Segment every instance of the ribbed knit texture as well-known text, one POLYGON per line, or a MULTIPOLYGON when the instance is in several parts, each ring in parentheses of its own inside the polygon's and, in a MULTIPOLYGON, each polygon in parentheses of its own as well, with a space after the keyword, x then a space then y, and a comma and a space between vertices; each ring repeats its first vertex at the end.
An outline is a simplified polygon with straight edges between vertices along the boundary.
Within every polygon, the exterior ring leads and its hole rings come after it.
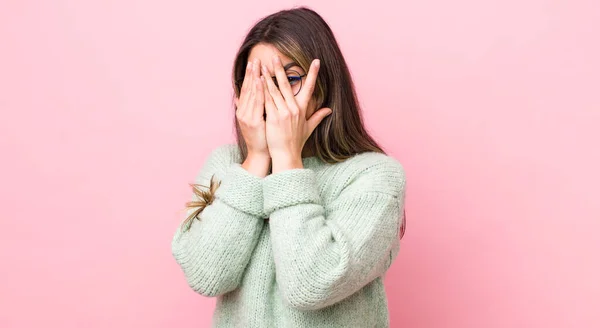
POLYGON ((182 232, 178 227, 172 242, 172 252, 183 271, 190 287, 201 295, 218 297, 211 327, 389 327, 387 300, 383 284, 384 274, 399 252, 399 233, 405 199, 405 177, 403 167, 394 158, 378 153, 362 153, 338 164, 327 164, 315 157, 303 158, 304 168, 284 171, 260 179, 241 168, 239 151, 236 145, 224 145, 213 151, 197 176, 196 182, 208 187, 212 174, 221 182, 213 202, 193 222, 189 231, 182 232))

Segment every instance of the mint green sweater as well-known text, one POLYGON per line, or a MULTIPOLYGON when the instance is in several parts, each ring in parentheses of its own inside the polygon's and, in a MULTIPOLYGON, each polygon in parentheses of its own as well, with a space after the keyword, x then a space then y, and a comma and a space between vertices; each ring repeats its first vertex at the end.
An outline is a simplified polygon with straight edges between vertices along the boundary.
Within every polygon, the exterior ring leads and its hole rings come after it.
POLYGON ((214 150, 204 164, 195 182, 207 186, 213 173, 221 183, 213 200, 185 232, 178 228, 172 242, 172 252, 190 287, 201 295, 218 298, 211 327, 389 327, 387 299, 383 283, 384 274, 399 252, 399 233, 405 199, 405 175, 402 167, 394 158, 378 153, 362 153, 338 164, 327 164, 315 157, 303 158, 304 168, 285 171, 269 175, 265 178, 254 176, 241 167, 241 159, 237 145, 224 145, 214 150))

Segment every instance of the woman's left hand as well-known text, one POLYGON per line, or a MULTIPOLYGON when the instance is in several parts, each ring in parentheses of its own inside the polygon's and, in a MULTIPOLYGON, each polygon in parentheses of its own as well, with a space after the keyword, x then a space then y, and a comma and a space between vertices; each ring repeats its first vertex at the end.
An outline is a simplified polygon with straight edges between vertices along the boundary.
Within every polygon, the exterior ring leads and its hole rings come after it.
POLYGON ((305 81, 298 95, 294 96, 285 71, 278 56, 273 56, 273 65, 279 89, 274 83, 265 65, 262 65, 262 74, 261 78, 265 95, 266 123, 266 136, 269 152, 272 159, 273 173, 294 168, 302 168, 302 150, 306 141, 321 121, 333 111, 329 108, 322 108, 314 112, 307 121, 306 113, 313 94, 320 63, 318 59, 313 60, 305 81))

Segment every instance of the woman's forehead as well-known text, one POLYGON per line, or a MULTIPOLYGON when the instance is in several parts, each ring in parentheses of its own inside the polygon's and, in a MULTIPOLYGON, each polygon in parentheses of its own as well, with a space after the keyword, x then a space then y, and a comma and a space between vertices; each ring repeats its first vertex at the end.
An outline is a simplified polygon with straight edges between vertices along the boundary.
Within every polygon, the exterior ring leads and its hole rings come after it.
POLYGON ((249 54, 248 60, 252 61, 259 58, 260 63, 266 65, 269 71, 273 73, 273 66, 272 59, 274 55, 278 55, 281 60, 282 65, 285 66, 293 63, 293 60, 281 53, 278 49, 273 46, 269 44, 259 43, 252 48, 249 54))

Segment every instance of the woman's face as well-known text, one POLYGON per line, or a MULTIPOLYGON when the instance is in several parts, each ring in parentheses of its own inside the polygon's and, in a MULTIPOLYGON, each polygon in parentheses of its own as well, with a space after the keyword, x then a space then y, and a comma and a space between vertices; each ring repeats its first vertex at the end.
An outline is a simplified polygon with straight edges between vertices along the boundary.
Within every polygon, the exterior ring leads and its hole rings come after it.
MULTIPOLYGON (((249 61, 252 61, 256 59, 260 59, 260 65, 265 64, 271 76, 275 76, 273 66, 272 59, 274 55, 278 55, 281 61, 282 65, 286 70, 287 73, 291 75, 292 74, 298 73, 303 76, 306 72, 291 59, 280 52, 273 46, 269 44, 263 43, 259 43, 252 48, 249 55, 249 61)), ((314 113, 315 109, 309 103, 306 113, 306 119, 310 118, 310 116, 314 113)), ((306 81, 306 77, 304 77, 302 87, 304 87, 304 82, 306 81)))

